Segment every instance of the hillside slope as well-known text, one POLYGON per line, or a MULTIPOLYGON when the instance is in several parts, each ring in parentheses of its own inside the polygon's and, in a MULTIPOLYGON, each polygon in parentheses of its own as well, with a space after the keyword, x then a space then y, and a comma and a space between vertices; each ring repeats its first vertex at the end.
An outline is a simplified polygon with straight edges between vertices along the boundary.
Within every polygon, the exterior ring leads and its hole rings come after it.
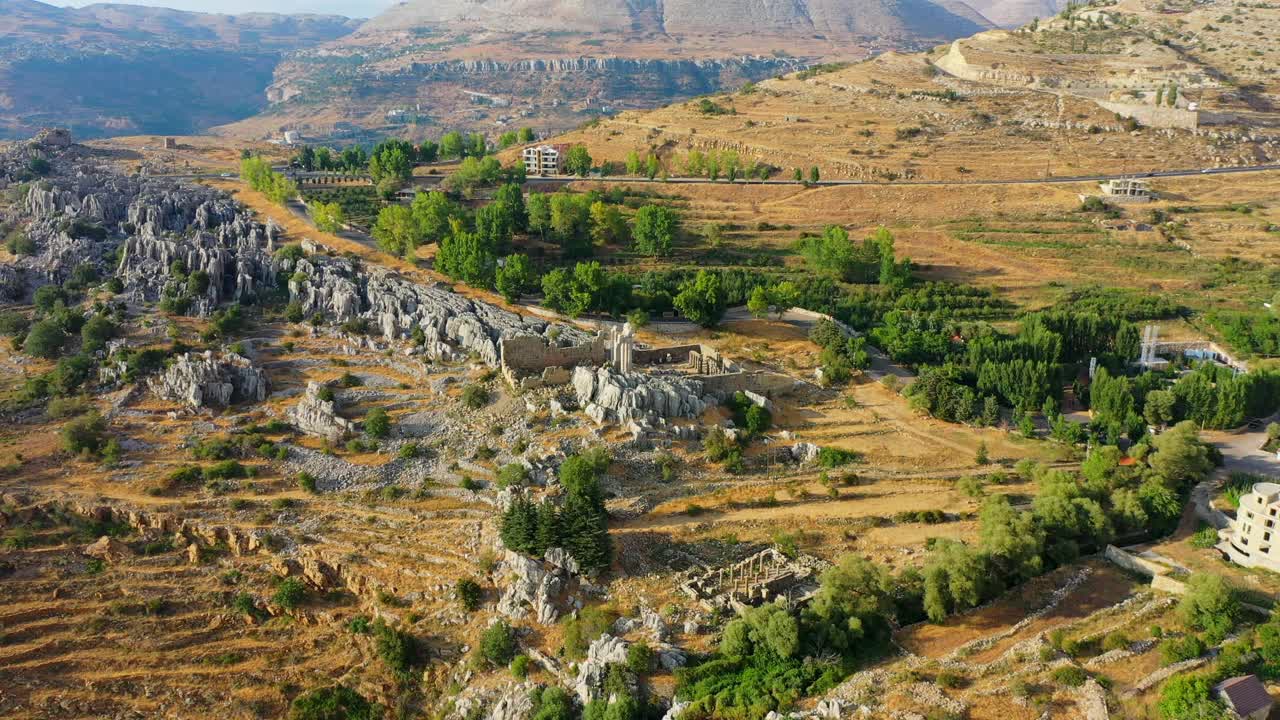
POLYGON ((103 4, 78 9, 62 8, 32 0, 11 0, 0 5, 0 35, 6 39, 0 47, 0 138, 24 137, 43 125, 66 125, 83 136, 141 133, 171 134, 190 133, 250 115, 264 105, 261 94, 282 54, 295 48, 336 39, 352 31, 359 22, 337 16, 253 14, 238 16, 194 13, 139 6, 103 4))
POLYGON ((1035 31, 989 31, 918 54, 886 53, 870 61, 763 81, 745 91, 710 98, 713 104, 681 103, 650 111, 625 113, 558 138, 561 142, 586 144, 595 160, 621 162, 631 152, 658 154, 670 175, 685 175, 689 152, 736 154, 744 166, 760 163, 775 167, 775 177, 818 166, 821 177, 877 181, 1015 179, 1260 164, 1280 158, 1280 86, 1267 63, 1280 55, 1280 41, 1252 36, 1253 28, 1280 23, 1280 11, 1269 8, 1239 9, 1217 2, 1169 17, 1157 4, 1131 3, 1104 9, 1081 7, 1072 16, 1040 22, 1035 31), (1238 16, 1232 23, 1221 20, 1230 7, 1238 16))

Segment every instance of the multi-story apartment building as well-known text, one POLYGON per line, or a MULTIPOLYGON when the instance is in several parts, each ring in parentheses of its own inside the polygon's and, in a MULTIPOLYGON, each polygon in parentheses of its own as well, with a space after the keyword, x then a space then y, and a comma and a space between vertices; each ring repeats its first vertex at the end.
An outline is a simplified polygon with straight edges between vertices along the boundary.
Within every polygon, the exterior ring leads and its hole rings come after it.
POLYGON ((526 173, 530 176, 554 176, 562 174, 567 146, 558 144, 554 145, 545 144, 528 147, 523 150, 523 157, 526 173))
POLYGON ((1235 519, 1226 527, 1219 531, 1220 542, 1217 547, 1232 561, 1245 567, 1259 567, 1274 571, 1280 571, 1280 484, 1269 482, 1256 483, 1249 492, 1241 497, 1235 519))

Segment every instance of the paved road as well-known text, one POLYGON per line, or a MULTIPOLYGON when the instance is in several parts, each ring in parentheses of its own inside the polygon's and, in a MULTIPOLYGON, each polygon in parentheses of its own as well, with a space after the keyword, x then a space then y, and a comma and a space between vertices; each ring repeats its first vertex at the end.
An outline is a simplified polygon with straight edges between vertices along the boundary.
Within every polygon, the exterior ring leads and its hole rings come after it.
MULTIPOLYGON (((759 180, 739 180, 732 184, 747 185, 771 185, 780 186, 797 185, 813 187, 856 186, 964 186, 1066 184, 1128 178, 1170 178, 1275 171, 1280 170, 1280 163, 1250 166, 1213 168, 1178 169, 1148 172, 1052 177, 975 180, 923 180, 869 181, 845 179, 822 180, 812 183, 783 179, 759 180)), ((604 177, 595 176, 583 178, 570 176, 542 177, 537 176, 526 179, 528 183, 560 185, 578 182, 616 182, 670 184, 729 184, 727 180, 713 181, 707 178, 673 177, 666 179, 616 176, 604 177)), ((412 183, 416 186, 426 187, 438 185, 446 176, 442 175, 414 176, 412 183)), ((226 178, 214 173, 193 173, 162 176, 178 179, 226 178)), ((322 174, 298 173, 298 177, 320 177, 322 174)))

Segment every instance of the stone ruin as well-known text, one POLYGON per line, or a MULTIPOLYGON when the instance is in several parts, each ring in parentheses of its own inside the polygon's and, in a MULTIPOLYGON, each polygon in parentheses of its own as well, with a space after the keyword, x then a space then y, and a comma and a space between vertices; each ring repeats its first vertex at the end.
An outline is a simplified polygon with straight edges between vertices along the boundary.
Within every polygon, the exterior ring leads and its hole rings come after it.
POLYGON ((216 359, 211 350, 200 354, 186 353, 180 356, 162 372, 148 379, 148 386, 155 394, 163 399, 180 402, 193 409, 209 406, 226 407, 235 402, 261 402, 266 398, 269 386, 265 373, 246 358, 234 353, 227 353, 216 359))
POLYGON ((688 596, 709 611, 728 609, 740 613, 751 607, 755 607, 781 598, 792 604, 802 604, 811 599, 818 589, 817 574, 814 567, 803 562, 790 559, 774 548, 768 548, 726 567, 709 570, 682 583, 679 588, 688 596))

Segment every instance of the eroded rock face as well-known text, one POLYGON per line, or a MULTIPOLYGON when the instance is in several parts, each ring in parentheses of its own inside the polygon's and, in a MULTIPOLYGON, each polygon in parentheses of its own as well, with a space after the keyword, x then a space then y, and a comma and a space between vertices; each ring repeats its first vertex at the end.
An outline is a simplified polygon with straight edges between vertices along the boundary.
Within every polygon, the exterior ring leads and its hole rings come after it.
POLYGON ((513 619, 529 617, 544 625, 554 623, 560 615, 560 599, 569 587, 570 581, 577 570, 577 564, 562 548, 551 548, 547 552, 548 563, 508 550, 504 556, 503 563, 506 574, 511 578, 510 584, 504 589, 497 606, 498 612, 513 619))
MULTIPOLYGON (((381 268, 361 269, 345 258, 312 256, 297 261, 289 286, 291 300, 297 302, 306 314, 319 313, 329 322, 340 323, 355 319, 365 319, 388 340, 410 337, 416 327, 425 335, 424 350, 429 357, 448 360, 459 359, 471 355, 494 367, 500 364, 500 339, 523 335, 550 335, 553 326, 542 320, 526 317, 454 293, 442 285, 422 285, 402 279, 394 273, 381 268)), ((555 326, 558 337, 577 343, 591 341, 585 332, 566 326, 555 326)))
POLYGON ((588 649, 586 659, 579 663, 573 690, 584 705, 603 696, 605 675, 609 664, 626 662, 628 643, 605 632, 592 642, 588 649))
POLYGON ((660 418, 699 417, 715 400, 704 396, 701 381, 674 376, 651 375, 640 373, 619 373, 606 366, 591 368, 580 366, 574 369, 572 383, 579 404, 596 423, 637 421, 648 422, 660 418))
POLYGON ((296 405, 288 411, 289 420, 299 431, 325 438, 333 442, 339 441, 355 430, 355 423, 336 415, 334 400, 325 400, 320 397, 323 385, 313 381, 308 383, 306 390, 296 405))
POLYGON ((20 300, 44 284, 65 282, 78 265, 92 265, 100 278, 116 273, 124 283, 124 293, 136 300, 156 301, 168 283, 190 295, 189 314, 207 315, 223 301, 252 299, 274 284, 274 269, 271 255, 279 231, 255 221, 251 213, 215 189, 147 175, 125 175, 103 161, 100 152, 71 142, 69 136, 49 135, 9 147, 0 156, 0 190, 30 179, 29 165, 35 157, 49 163, 50 171, 41 179, 26 186, 19 227, 34 244, 34 252, 0 268, 0 296, 20 300), (209 281, 188 289, 185 273, 203 272, 209 281), (172 273, 175 260, 186 269, 181 279, 172 273))
POLYGON ((246 358, 234 353, 228 353, 216 359, 211 351, 200 354, 187 353, 180 356, 164 371, 148 379, 148 385, 160 398, 181 402, 192 408, 211 406, 225 407, 235 402, 262 402, 266 397, 269 385, 265 373, 246 358))

